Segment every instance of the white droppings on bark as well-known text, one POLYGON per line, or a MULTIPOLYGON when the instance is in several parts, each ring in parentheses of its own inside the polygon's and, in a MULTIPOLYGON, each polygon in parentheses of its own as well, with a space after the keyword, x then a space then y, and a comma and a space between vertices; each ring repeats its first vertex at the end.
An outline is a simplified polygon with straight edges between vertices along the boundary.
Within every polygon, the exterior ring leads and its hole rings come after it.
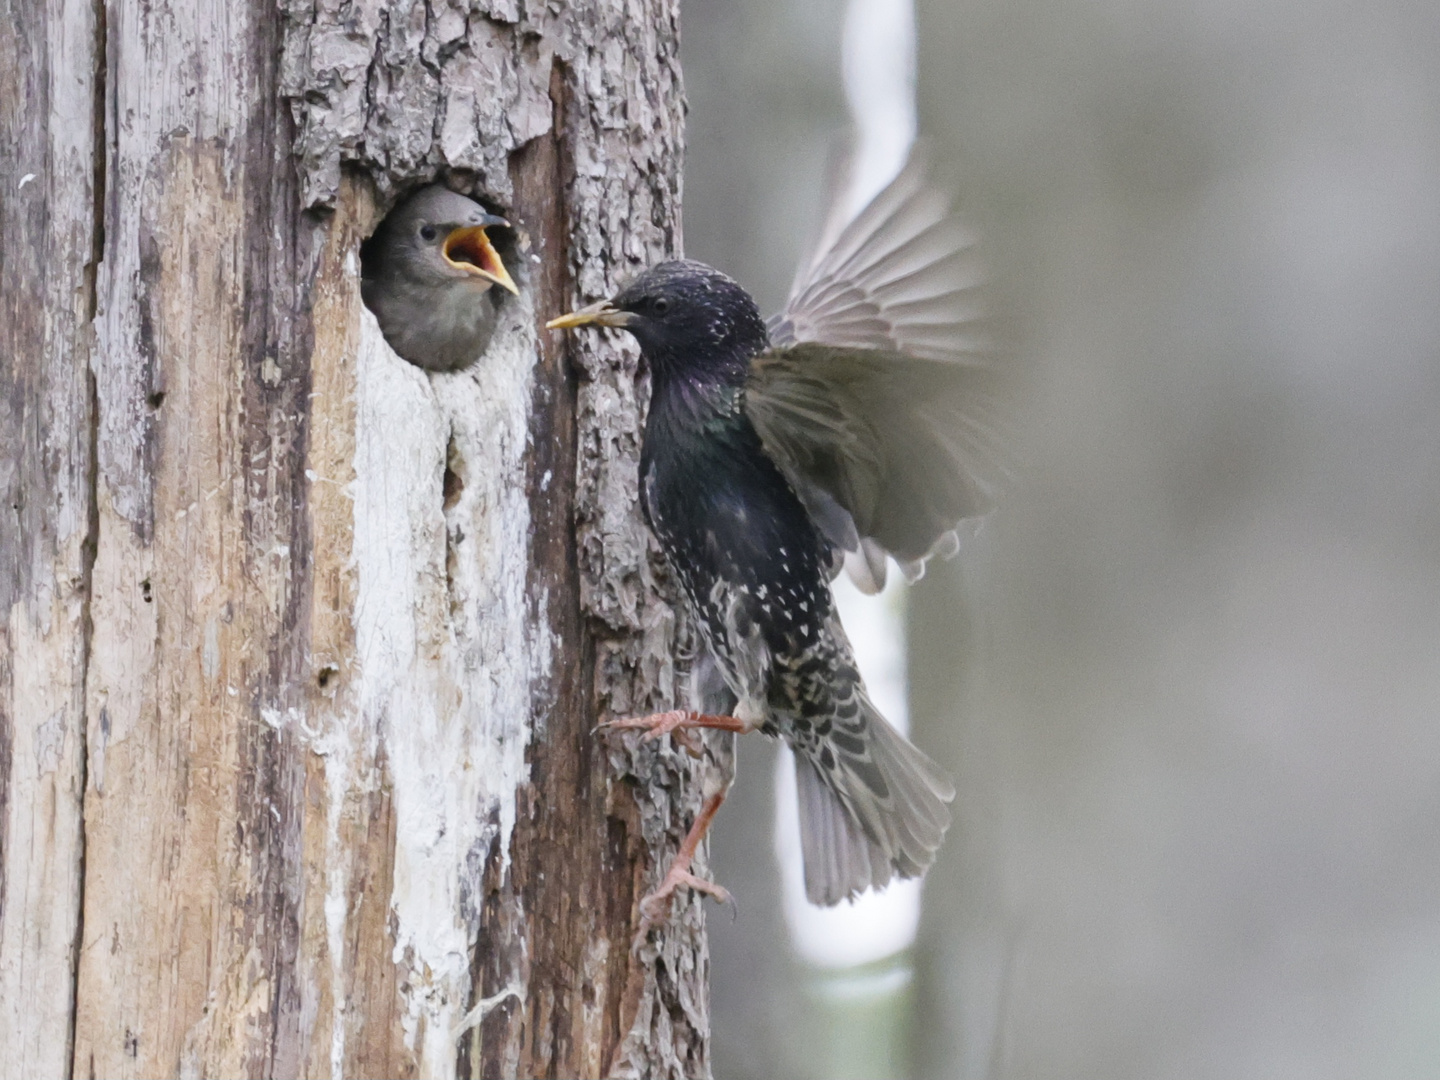
POLYGON ((458 1031, 471 993, 471 950, 479 930, 481 875, 493 845, 506 858, 516 817, 516 791, 526 774, 532 630, 525 595, 528 522, 524 461, 535 343, 528 303, 514 303, 483 362, 460 373, 429 375, 391 353, 369 311, 363 313, 358 360, 353 552, 358 571, 355 687, 363 726, 377 725, 384 745, 395 806, 394 960, 408 972, 402 979, 407 1040, 418 1053, 422 1075, 453 1075, 458 1031), (448 461, 458 490, 446 510, 442 484, 448 461))

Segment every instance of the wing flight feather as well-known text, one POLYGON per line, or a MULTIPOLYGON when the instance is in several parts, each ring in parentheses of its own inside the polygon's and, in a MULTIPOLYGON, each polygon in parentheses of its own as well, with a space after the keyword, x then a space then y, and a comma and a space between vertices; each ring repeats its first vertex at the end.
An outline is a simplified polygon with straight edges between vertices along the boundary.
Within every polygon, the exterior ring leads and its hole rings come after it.
POLYGON ((918 577, 928 556, 955 552, 958 522, 985 512, 1004 475, 1004 415, 1000 382, 984 327, 980 292, 984 279, 973 234, 952 215, 948 197, 929 182, 925 154, 919 150, 886 188, 843 227, 832 207, 823 241, 797 274, 786 308, 769 322, 771 348, 752 362, 746 393, 746 412, 832 546, 837 568, 843 563, 866 592, 884 586, 886 553, 894 557, 908 577, 918 577))

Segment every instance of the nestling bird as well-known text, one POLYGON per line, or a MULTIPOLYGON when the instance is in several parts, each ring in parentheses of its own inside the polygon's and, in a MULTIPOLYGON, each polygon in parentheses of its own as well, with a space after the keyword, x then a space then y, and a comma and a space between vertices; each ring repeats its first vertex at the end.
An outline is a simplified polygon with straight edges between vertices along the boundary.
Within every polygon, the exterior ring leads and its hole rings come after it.
POLYGON ((474 201, 438 184, 419 189, 386 217, 372 237, 362 245, 362 297, 374 313, 387 341, 398 356, 432 371, 452 371, 467 366, 478 358, 491 341, 503 296, 493 285, 514 294, 519 292, 487 235, 488 228, 509 225, 505 219, 491 214, 474 201))
MULTIPOLYGON (((853 221, 829 226, 815 256, 802 265, 784 311, 767 325, 750 294, 723 273, 695 261, 670 261, 650 268, 615 296, 550 321, 552 329, 592 325, 621 328, 634 335, 651 372, 652 392, 641 457, 642 509, 689 601, 710 657, 736 702, 730 716, 678 711, 612 722, 611 727, 647 731, 647 738, 699 727, 782 736, 794 751, 807 895, 827 906, 898 877, 917 877, 932 863, 949 823, 954 788, 943 771, 888 723, 867 697, 828 587, 843 565, 867 592, 883 586, 887 553, 913 579, 930 555, 955 553, 957 522, 985 511, 1002 470, 995 372, 979 330, 974 293, 981 282, 970 238, 950 215, 947 199, 928 183, 918 155, 853 221)), ((725 893, 688 869, 724 792, 709 798, 660 888, 640 905, 647 926, 679 885, 725 893)))

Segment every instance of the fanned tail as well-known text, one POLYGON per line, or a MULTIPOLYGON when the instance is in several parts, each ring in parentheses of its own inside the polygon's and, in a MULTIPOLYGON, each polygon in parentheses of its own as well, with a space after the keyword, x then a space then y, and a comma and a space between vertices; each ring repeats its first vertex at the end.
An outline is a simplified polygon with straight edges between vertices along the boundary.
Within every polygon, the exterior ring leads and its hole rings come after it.
POLYGON ((930 866, 952 819, 947 804, 954 799, 955 789, 943 770, 901 735, 862 696, 859 728, 841 729, 823 744, 830 749, 835 764, 828 769, 810 753, 796 751, 795 762, 805 882, 808 899, 817 904, 830 906, 870 888, 882 888, 895 877, 916 878, 930 866))

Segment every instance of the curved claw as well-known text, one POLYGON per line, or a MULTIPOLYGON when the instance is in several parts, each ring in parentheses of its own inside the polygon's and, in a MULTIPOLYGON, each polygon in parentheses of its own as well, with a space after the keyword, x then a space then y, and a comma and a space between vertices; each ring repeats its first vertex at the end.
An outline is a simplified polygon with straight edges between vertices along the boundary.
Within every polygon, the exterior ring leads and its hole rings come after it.
POLYGON ((723 900, 718 897, 715 897, 720 904, 729 910, 732 923, 738 922, 739 910, 738 901, 734 895, 725 889, 725 896, 723 900))
POLYGON ((640 918, 639 929, 632 948, 638 954, 652 925, 666 914, 675 890, 683 885, 709 895, 723 904, 734 905, 734 901, 729 891, 711 881, 698 877, 689 871, 702 840, 725 797, 722 790, 706 799, 658 888, 640 900, 638 906, 640 918))
POLYGON ((732 910, 732 919, 738 916, 738 906, 732 894, 723 886, 673 866, 660 887, 640 900, 638 906, 641 918, 639 928, 632 946, 632 954, 638 954, 648 936, 650 929, 667 917, 675 889, 685 886, 710 896, 718 902, 732 910))
POLYGON ((677 729, 671 733, 674 741, 682 747, 691 758, 698 760, 704 756, 704 745, 694 733, 683 729, 677 729))

